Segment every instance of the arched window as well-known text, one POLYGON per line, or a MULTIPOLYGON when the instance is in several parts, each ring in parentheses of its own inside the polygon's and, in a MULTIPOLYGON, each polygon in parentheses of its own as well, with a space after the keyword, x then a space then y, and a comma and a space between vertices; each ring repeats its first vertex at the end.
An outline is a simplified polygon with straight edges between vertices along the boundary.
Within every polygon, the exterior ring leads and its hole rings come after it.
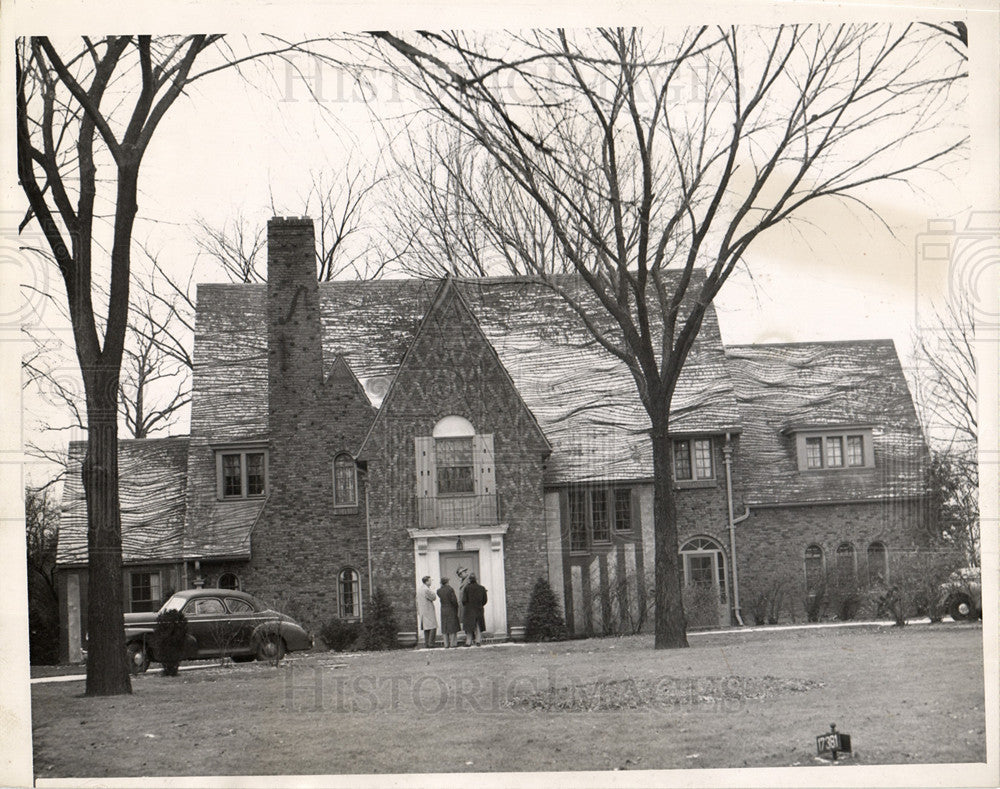
POLYGON ((849 585, 854 583, 856 579, 856 559, 854 546, 850 543, 843 543, 838 546, 836 554, 837 577, 839 582, 844 585, 849 585))
POLYGON ((728 598, 724 551, 718 542, 708 537, 695 537, 685 543, 680 550, 685 586, 714 587, 718 588, 721 601, 728 598))
POLYGON ((476 434, 473 425, 462 416, 446 416, 435 425, 432 432, 436 462, 437 495, 464 495, 471 494, 475 492, 473 438, 476 434))
POLYGON ((879 541, 873 541, 868 547, 867 552, 868 578, 869 584, 875 584, 888 580, 887 552, 886 546, 879 541))
POLYGON ((358 502, 357 479, 357 469, 355 461, 349 454, 343 453, 337 455, 334 461, 334 506, 338 507, 357 506, 358 502))
POLYGON ((217 587, 221 589, 240 590, 240 581, 237 575, 231 572, 221 574, 217 582, 217 587))
POLYGON ((361 612, 360 578, 357 572, 352 568, 347 567, 339 573, 338 590, 339 605, 338 606, 340 619, 347 619, 360 618, 361 612))
POLYGON ((810 592, 822 585, 824 573, 824 559, 822 547, 816 544, 811 544, 805 549, 804 560, 806 588, 810 592))

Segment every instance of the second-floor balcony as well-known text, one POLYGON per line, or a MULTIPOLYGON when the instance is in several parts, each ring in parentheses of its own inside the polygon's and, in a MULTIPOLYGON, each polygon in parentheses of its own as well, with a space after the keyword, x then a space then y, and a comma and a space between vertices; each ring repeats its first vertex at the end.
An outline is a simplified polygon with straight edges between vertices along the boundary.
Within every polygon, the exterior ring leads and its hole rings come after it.
POLYGON ((442 528, 489 525, 499 523, 499 503, 497 494, 488 495, 459 495, 432 497, 418 497, 416 501, 419 528, 442 528))

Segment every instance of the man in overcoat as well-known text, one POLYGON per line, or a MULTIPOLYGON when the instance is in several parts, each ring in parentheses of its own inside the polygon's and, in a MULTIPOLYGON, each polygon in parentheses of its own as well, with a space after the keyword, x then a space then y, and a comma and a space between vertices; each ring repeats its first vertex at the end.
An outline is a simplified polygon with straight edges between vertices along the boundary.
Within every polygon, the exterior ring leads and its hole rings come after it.
POLYGON ((459 604, 456 592, 449 583, 448 578, 441 578, 441 585, 437 591, 437 596, 440 601, 441 619, 440 624, 446 648, 457 647, 457 633, 460 628, 459 613, 459 604))
POLYGON ((477 646, 481 645, 484 620, 484 608, 488 598, 486 588, 479 584, 475 574, 469 574, 469 582, 465 587, 462 594, 462 602, 463 608, 462 617, 463 628, 466 634, 466 644, 470 645, 473 638, 477 646))
POLYGON ((436 637, 437 623, 437 617, 434 603, 437 597, 432 587, 430 575, 422 577, 422 585, 417 589, 416 599, 418 618, 418 627, 423 631, 425 648, 431 648, 436 637))

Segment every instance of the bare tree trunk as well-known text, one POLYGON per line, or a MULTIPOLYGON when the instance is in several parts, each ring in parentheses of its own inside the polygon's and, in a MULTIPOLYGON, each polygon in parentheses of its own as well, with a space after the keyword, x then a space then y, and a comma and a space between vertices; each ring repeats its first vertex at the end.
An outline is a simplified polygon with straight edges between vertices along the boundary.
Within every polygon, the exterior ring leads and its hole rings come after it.
POLYGON ((655 546, 654 550, 655 578, 655 649, 687 647, 686 626, 682 597, 682 575, 679 560, 676 504, 672 482, 672 450, 668 430, 668 417, 652 420, 652 438, 654 486, 653 511, 655 546))
POLYGON ((87 504, 89 578, 95 581, 88 584, 86 696, 132 693, 126 657, 123 611, 122 548, 118 485, 117 416, 118 370, 109 366, 99 366, 89 371, 85 379, 88 408, 88 448, 81 472, 87 504))

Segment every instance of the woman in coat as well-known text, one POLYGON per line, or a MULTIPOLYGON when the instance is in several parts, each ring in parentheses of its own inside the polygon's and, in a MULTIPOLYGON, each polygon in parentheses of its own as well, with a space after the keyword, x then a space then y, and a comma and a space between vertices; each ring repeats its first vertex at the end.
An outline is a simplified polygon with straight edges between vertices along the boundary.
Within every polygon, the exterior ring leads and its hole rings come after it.
POLYGON ((432 648, 435 639, 437 627, 437 618, 434 603, 437 598, 436 594, 431 588, 431 576, 423 576, 421 587, 417 591, 416 598, 419 628, 423 631, 425 648, 432 648))
POLYGON ((457 633, 460 628, 459 615, 459 603, 455 590, 451 587, 447 578, 442 578, 440 587, 437 591, 437 596, 440 600, 441 618, 441 628, 446 648, 457 647, 457 633))
POLYGON ((463 590, 462 597, 463 610, 462 615, 463 628, 466 634, 466 644, 470 646, 474 637, 476 645, 481 645, 483 631, 480 625, 484 622, 484 608, 487 601, 487 590, 479 584, 475 575, 470 573, 468 583, 463 590))

